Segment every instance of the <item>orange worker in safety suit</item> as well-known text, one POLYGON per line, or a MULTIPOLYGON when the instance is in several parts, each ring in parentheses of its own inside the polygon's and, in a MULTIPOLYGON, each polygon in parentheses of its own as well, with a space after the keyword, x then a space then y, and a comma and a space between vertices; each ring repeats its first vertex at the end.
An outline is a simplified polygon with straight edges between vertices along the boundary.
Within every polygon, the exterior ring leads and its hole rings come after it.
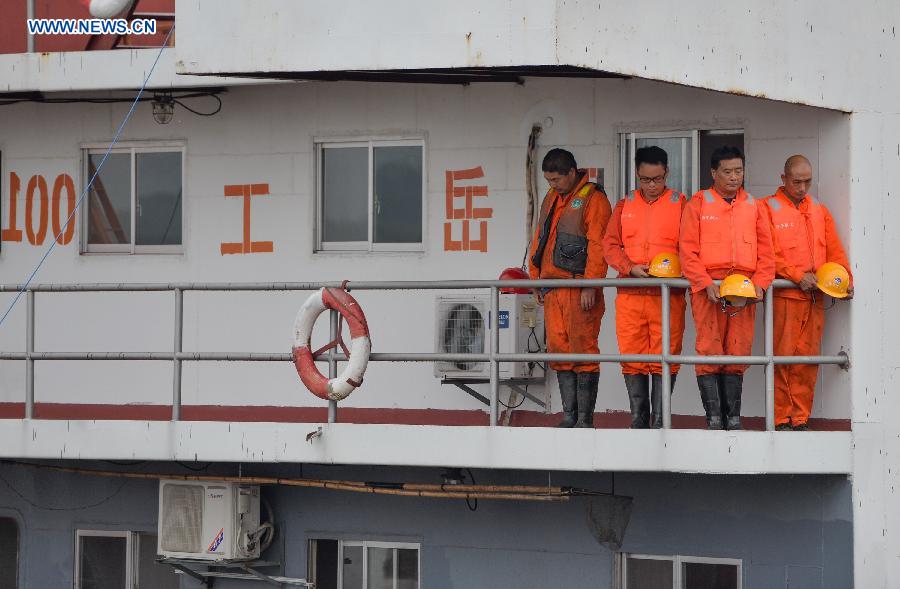
MULTIPOLYGON (((579 170, 571 152, 557 148, 549 151, 543 160, 542 169, 550 188, 542 203, 539 223, 532 240, 529 258, 529 275, 534 279, 588 278, 593 279, 605 278, 608 267, 603 255, 601 240, 611 213, 610 203, 601 188, 588 181, 586 172, 579 170)), ((536 300, 544 306, 547 346, 549 353, 599 353, 598 337, 605 306, 601 288, 576 288, 535 289, 536 300)), ((593 416, 599 380, 599 363, 550 362, 550 367, 557 371, 564 414, 560 427, 593 427, 593 416)))
MULTIPOLYGON (((735 273, 748 276, 754 285, 758 302, 774 279, 775 259, 769 220, 764 203, 755 199, 743 189, 744 173, 744 154, 737 147, 720 147, 713 151, 711 158, 712 187, 695 194, 684 209, 680 237, 680 257, 684 274, 691 284, 691 306, 696 332, 696 350, 699 355, 750 355, 754 332, 755 306, 750 304, 736 310, 724 307, 719 296, 719 288, 712 282, 735 273)), ((697 365, 695 369, 709 429, 741 429, 740 414, 743 374, 747 365, 697 365)))
MULTIPOLYGON (((818 355, 824 328, 824 294, 817 290, 816 270, 826 262, 838 263, 850 272, 850 265, 828 209, 808 194, 812 181, 812 167, 808 159, 801 155, 793 155, 786 161, 782 180, 783 184, 776 193, 765 199, 770 218, 776 257, 776 276, 795 282, 800 289, 777 289, 774 293, 774 351, 776 355, 818 355)), ((806 430, 812 406, 818 370, 818 365, 800 365, 781 364, 775 366, 775 422, 777 430, 806 430)), ((852 285, 849 292, 852 297, 852 285)))
MULTIPOLYGON (((640 188, 631 192, 616 204, 603 241, 604 255, 608 263, 618 271, 620 277, 647 278, 650 262, 659 253, 677 253, 682 211, 687 199, 679 192, 667 187, 668 157, 664 150, 656 146, 637 148, 635 155, 635 169, 640 188)), ((616 301, 616 332, 620 354, 659 354, 662 348, 661 293, 659 287, 618 287, 616 301)), ((651 398, 652 402, 652 427, 661 427, 662 366, 658 363, 621 363, 629 400, 633 430, 651 426, 651 398)), ((686 296, 683 288, 670 291, 670 354, 680 354, 685 326, 686 296)), ((673 388, 679 365, 670 365, 673 388)))

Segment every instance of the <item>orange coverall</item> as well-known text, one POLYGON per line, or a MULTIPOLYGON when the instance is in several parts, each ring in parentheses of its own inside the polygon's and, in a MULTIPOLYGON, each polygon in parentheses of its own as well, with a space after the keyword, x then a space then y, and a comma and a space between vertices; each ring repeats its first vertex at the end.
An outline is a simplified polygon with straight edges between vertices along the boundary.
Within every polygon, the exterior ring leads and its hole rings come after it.
MULTIPOLYGON (((533 237, 529 255, 529 274, 532 279, 545 278, 582 278, 597 279, 606 277, 608 266, 603 255, 601 240, 611 213, 611 207, 607 196, 594 185, 590 184, 592 194, 583 212, 583 230, 588 241, 586 266, 584 275, 575 275, 554 265, 552 255, 556 242, 557 223, 564 210, 576 200, 575 196, 588 185, 587 174, 579 170, 581 176, 573 191, 563 195, 551 190, 544 199, 555 199, 556 204, 550 226, 550 231, 539 270, 532 261, 539 242, 541 226, 538 227, 533 237)), ((581 307, 581 288, 555 288, 546 293, 544 300, 544 314, 548 353, 599 353, 598 338, 601 322, 605 309, 602 289, 598 289, 594 307, 586 312, 581 307)), ((599 372, 599 363, 550 362, 550 367, 557 371, 599 372)))
MULTIPOLYGON (((696 351, 698 355, 747 355, 751 353, 754 331, 755 305, 749 305, 736 311, 728 309, 723 313, 720 304, 709 301, 705 290, 713 281, 734 273, 746 274, 755 285, 767 289, 774 278, 775 260, 769 217, 764 209, 765 205, 741 189, 730 205, 712 188, 695 194, 683 210, 680 238, 680 258, 683 272, 691 285, 691 306, 696 332, 696 351)), ((697 376, 722 373, 743 375, 747 365, 695 365, 697 376)))
MULTIPOLYGON (((686 201, 680 193, 668 189, 652 203, 634 201, 635 214, 644 216, 635 223, 642 228, 632 235, 623 235, 622 218, 629 196, 620 200, 614 209, 603 240, 604 255, 609 265, 616 269, 621 277, 629 277, 633 267, 638 264, 646 265, 658 254, 664 251, 677 252, 681 213, 686 201), (626 248, 632 251, 642 250, 640 254, 635 253, 632 260, 626 252, 626 248), (663 235, 649 235, 655 231, 663 235)), ((662 347, 661 298, 659 287, 619 287, 616 299, 616 333, 620 354, 659 354, 662 347)), ((681 354, 685 325, 686 299, 684 289, 671 289, 670 294, 670 354, 681 354)), ((658 363, 622 363, 622 374, 661 374, 662 366, 658 363)), ((678 374, 679 365, 672 364, 669 369, 672 374, 678 374)), ((640 191, 634 191, 634 198, 644 199, 640 191)))
MULTIPOLYGON (((826 262, 837 262, 850 272, 850 265, 836 230, 834 221, 826 207, 818 203, 809 194, 797 207, 781 189, 766 199, 766 209, 770 217, 776 258, 776 276, 799 283, 806 272, 814 273, 817 267, 826 262), (813 219, 816 207, 820 208, 818 221, 813 219)), ((818 291, 807 293, 797 289, 777 289, 774 294, 774 351, 776 355, 819 355, 824 326, 824 294, 818 291)), ((775 425, 788 424, 795 426, 807 423, 811 412, 818 370, 818 365, 781 365, 775 366, 775 425)))

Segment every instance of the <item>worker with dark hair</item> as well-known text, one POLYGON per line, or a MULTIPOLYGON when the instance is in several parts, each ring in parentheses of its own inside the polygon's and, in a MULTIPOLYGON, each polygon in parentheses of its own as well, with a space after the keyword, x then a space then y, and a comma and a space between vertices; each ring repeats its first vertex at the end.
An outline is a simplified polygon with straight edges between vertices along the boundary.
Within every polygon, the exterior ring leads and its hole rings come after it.
MULTIPOLYGON (((762 300, 764 290, 773 282, 775 271, 775 258, 768 215, 763 204, 744 190, 744 154, 738 147, 720 147, 713 151, 710 164, 713 186, 695 194, 685 208, 680 231, 680 255, 684 274, 691 284, 691 306, 696 332, 696 350, 699 355, 750 355, 754 335, 755 305, 750 304, 738 309, 726 308, 714 281, 737 275, 756 296, 757 301, 762 300)), ((743 377, 747 365, 696 365, 695 370, 709 429, 741 429, 740 415, 743 377)))
MULTIPOLYGON (((626 195, 617 203, 603 241, 604 255, 609 264, 617 270, 620 277, 645 278, 651 276, 651 262, 670 264, 671 277, 678 277, 678 244, 682 210, 686 200, 680 192, 667 186, 668 156, 659 146, 637 148, 635 155, 635 171, 639 188, 626 195)), ((661 290, 657 287, 637 287, 618 287, 616 302, 616 332, 620 354, 660 354, 662 349, 661 290)), ((662 365, 655 362, 623 362, 622 370, 630 405, 632 428, 661 427, 662 365)), ((685 326, 686 297, 684 289, 673 289, 670 293, 670 354, 680 354, 685 326)), ((669 365, 673 388, 679 365, 669 365)))
MULTIPOLYGON (((587 172, 578 169, 574 156, 568 151, 559 148, 549 150, 542 163, 543 174, 550 187, 542 203, 539 223, 532 241, 529 259, 529 274, 532 279, 590 278, 597 279, 606 277, 608 267, 603 255, 601 240, 610 216, 611 206, 602 188, 588 181, 587 172)), ((599 353, 598 337, 605 306, 601 288, 555 288, 548 291, 535 289, 537 302, 544 305, 548 353, 599 353)), ((593 416, 599 380, 599 362, 550 362, 557 374, 564 415, 559 427, 593 427, 593 416)))

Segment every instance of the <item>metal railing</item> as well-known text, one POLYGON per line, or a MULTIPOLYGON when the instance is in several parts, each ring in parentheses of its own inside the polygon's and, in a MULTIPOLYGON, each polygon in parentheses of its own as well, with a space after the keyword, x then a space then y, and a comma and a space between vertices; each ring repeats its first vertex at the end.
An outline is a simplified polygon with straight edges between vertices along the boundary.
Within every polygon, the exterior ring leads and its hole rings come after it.
MULTIPOLYGON (((181 419, 182 363, 186 361, 291 361, 292 353, 183 352, 182 348, 183 336, 183 301, 185 291, 313 291, 323 287, 342 288, 349 290, 459 290, 490 289, 490 328, 489 353, 372 353, 369 361, 384 362, 490 362, 490 426, 496 426, 499 418, 499 367, 501 362, 596 362, 600 363, 653 362, 662 364, 662 389, 669 390, 671 385, 670 364, 740 364, 765 366, 765 396, 766 430, 774 430, 774 369, 776 364, 828 364, 849 367, 849 357, 842 351, 835 355, 803 356, 778 356, 774 355, 773 288, 796 288, 795 284, 786 280, 776 280, 766 292, 764 301, 765 353, 760 356, 706 356, 669 354, 670 345, 665 346, 661 354, 631 354, 499 353, 499 288, 656 287, 661 288, 662 341, 670 342, 670 311, 669 296, 671 288, 687 288, 690 284, 685 279, 635 278, 598 279, 451 281, 285 282, 248 283, 68 284, 30 284, 26 290, 26 352, 0 352, 0 360, 24 360, 26 364, 25 419, 34 418, 34 370, 36 361, 94 360, 171 361, 173 366, 172 421, 181 419), (174 342, 172 352, 35 352, 35 295, 39 292, 145 292, 170 291, 175 294, 174 342)), ((328 363, 330 379, 337 376, 337 363, 347 358, 333 348, 316 360, 328 363)), ((671 395, 662 394, 663 428, 671 428, 671 395)), ((331 341, 337 337, 338 312, 330 311, 331 341)), ((329 400, 328 422, 337 420, 337 403, 329 400)), ((20 292, 23 285, 0 285, 0 292, 20 292)))

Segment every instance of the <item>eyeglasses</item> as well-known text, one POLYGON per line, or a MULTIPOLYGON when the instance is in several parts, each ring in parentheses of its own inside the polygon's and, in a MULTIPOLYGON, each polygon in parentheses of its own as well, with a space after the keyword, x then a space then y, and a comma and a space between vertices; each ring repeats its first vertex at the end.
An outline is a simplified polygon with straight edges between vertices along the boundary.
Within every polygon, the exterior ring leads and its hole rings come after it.
POLYGON ((654 177, 647 177, 639 176, 638 179, 641 184, 657 184, 657 185, 661 184, 665 181, 666 177, 665 175, 661 175, 654 177))

